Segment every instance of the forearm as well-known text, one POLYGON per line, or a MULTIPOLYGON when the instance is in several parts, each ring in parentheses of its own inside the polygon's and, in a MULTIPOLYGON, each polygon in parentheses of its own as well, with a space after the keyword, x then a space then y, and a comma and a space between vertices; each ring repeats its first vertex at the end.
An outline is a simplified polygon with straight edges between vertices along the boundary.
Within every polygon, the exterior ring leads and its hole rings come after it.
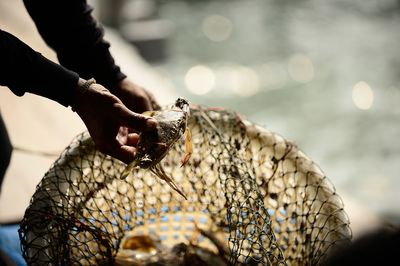
POLYGON ((77 85, 79 76, 74 72, 70 71, 63 67, 47 59, 39 53, 35 51, 16 37, 4 31, 0 30, 0 84, 9 87, 16 95, 21 96, 26 92, 28 92, 54 100, 65 106, 71 105, 73 90, 77 85))
POLYGON ((86 79, 94 77, 98 83, 105 85, 108 89, 112 89, 118 82, 126 77, 115 63, 113 58, 110 53, 109 48, 110 44, 104 40, 104 33, 103 29, 95 20, 91 15, 92 9, 84 0, 43 0, 39 1, 33 0, 23 0, 28 11, 35 23, 39 32, 48 45, 56 51, 60 63, 64 66, 80 74, 80 76, 86 79))

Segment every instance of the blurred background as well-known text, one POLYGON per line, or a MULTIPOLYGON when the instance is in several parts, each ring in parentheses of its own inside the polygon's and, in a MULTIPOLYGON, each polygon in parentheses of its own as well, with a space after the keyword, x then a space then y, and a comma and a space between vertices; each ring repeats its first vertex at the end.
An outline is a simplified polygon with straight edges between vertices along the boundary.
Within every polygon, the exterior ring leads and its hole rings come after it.
MULTIPOLYGON (((117 62, 131 79, 151 90, 161 104, 169 104, 179 95, 193 103, 223 107, 237 111, 252 121, 293 141, 313 160, 321 167, 342 197, 356 235, 364 230, 380 224, 400 224, 400 144, 398 140, 400 132, 400 54, 398 50, 400 39, 400 0, 392 0, 189 0, 90 0, 95 9, 94 14, 105 27, 107 40, 111 43, 111 50, 117 62)), ((56 154, 65 148, 74 136, 85 129, 83 124, 75 114, 59 105, 33 95, 15 96, 7 89, 0 88, 0 107, 14 146, 56 154)), ((37 183, 57 157, 39 155, 16 150, 0 196, 0 222, 16 221, 21 218, 37 183)), ((1 0, 0 5, 0 27, 12 33, 56 62, 56 56, 41 40, 21 1, 1 0)))
POLYGON ((336 187, 339 195, 350 196, 374 213, 395 224, 400 223, 400 142, 400 55, 399 50, 400 0, 287 0, 283 1, 271 0, 174 0, 135 0, 115 1, 99 0, 99 19, 107 25, 117 28, 124 38, 138 48, 142 56, 176 89, 177 93, 196 103, 233 109, 243 114, 249 119, 296 142, 300 148, 319 164, 336 187))

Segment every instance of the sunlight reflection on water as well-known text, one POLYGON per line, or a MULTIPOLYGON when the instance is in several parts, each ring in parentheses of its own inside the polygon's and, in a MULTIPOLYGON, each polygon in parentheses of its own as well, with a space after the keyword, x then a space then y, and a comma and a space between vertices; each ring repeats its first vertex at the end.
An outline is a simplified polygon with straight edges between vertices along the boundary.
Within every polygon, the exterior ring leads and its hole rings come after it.
POLYGON ((186 4, 181 1, 173 1, 161 8, 160 15, 176 24, 176 32, 169 42, 169 59, 158 66, 164 70, 182 95, 196 103, 230 108, 242 113, 250 119, 294 141, 312 158, 318 163, 335 185, 339 193, 348 194, 380 213, 399 217, 400 191, 400 146, 397 141, 400 131, 399 119, 400 115, 400 53, 398 53, 400 14, 399 2, 388 0, 380 1, 376 0, 356 1, 335 0, 327 1, 312 0, 294 1, 251 0, 245 1, 206 1, 186 4), (200 65, 208 66, 193 77, 188 77, 191 67, 200 65), (202 89, 192 90, 201 84, 202 89))

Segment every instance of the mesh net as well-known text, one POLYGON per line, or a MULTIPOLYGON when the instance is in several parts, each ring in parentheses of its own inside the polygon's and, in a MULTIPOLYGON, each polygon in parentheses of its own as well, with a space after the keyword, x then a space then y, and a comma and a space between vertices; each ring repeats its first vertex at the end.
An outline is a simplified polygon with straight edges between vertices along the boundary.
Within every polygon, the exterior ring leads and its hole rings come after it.
MULTIPOLYGON (((97 151, 87 132, 78 135, 55 162, 38 185, 21 223, 20 234, 23 256, 29 265, 107 265, 118 264, 122 245, 129 237, 140 236, 144 242, 156 238, 165 250, 151 250, 152 261, 166 257, 166 250, 175 251, 174 266, 180 262, 184 265, 199 259, 206 265, 238 265, 242 264, 263 265, 316 265, 322 263, 330 251, 349 242, 351 235, 348 219, 343 209, 343 205, 333 186, 318 166, 293 144, 280 136, 242 118, 235 112, 220 109, 192 106, 188 125, 192 133, 193 153, 189 161, 184 167, 180 167, 180 160, 184 151, 184 142, 180 140, 160 163, 165 173, 173 178, 187 196, 186 200, 148 170, 135 168, 124 181, 119 178, 126 165, 97 151), (178 246, 186 245, 184 252, 176 252, 178 246), (193 249, 197 257, 185 254, 193 249), (222 258, 218 263, 209 254, 222 258)), ((136 252, 137 263, 141 258, 136 252)))

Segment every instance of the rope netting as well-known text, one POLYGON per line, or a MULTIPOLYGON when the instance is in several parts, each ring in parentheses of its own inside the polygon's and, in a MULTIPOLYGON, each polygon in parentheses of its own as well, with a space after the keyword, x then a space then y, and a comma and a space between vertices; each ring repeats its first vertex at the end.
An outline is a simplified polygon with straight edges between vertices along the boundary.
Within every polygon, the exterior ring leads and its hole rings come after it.
POLYGON ((349 224, 341 199, 330 182, 318 166, 292 143, 278 135, 239 117, 235 112, 219 109, 209 109, 198 106, 192 107, 188 125, 192 133, 193 153, 188 163, 180 168, 180 162, 185 146, 183 140, 178 142, 160 163, 167 175, 174 179, 188 199, 184 198, 148 170, 135 168, 124 181, 119 178, 126 165, 97 151, 87 132, 78 135, 55 162, 38 185, 21 223, 20 234, 23 256, 29 265, 147 265, 170 258, 174 263, 165 265, 236 265, 242 264, 261 265, 316 265, 322 263, 329 252, 349 242, 351 235, 349 224))

